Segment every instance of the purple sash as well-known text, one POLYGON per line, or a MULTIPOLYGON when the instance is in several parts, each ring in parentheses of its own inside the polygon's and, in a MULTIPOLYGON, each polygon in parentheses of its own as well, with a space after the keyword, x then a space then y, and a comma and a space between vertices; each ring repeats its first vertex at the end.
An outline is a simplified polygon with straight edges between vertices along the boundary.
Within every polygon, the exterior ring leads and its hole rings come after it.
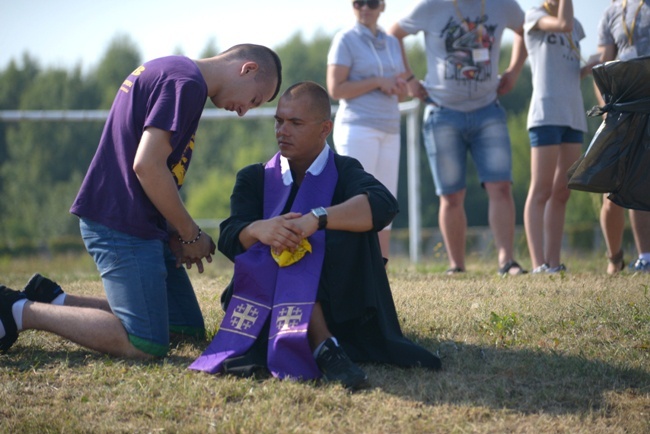
MULTIPOLYGON (((226 359, 242 355, 253 345, 270 314, 271 315, 268 348, 268 368, 275 377, 309 379, 319 378, 321 374, 315 362, 307 336, 308 325, 316 299, 325 250, 325 231, 317 231, 309 239, 312 246, 312 253, 307 253, 299 262, 281 269, 270 254, 270 247, 259 242, 235 258, 233 295, 221 325, 212 342, 200 357, 195 360, 189 368, 214 374, 221 372, 226 359)), ((330 150, 325 168, 317 177, 307 172, 290 210, 304 214, 316 207, 330 205, 338 176, 334 161, 334 153, 330 150)), ((264 214, 265 219, 280 215, 286 204, 292 187, 283 184, 279 152, 265 165, 264 214)))

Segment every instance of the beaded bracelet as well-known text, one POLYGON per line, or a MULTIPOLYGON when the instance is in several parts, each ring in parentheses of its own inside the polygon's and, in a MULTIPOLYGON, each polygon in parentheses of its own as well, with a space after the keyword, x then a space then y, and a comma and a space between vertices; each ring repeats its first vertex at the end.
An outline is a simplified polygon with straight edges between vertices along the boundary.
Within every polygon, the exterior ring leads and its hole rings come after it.
POLYGON ((202 234, 202 231, 200 227, 199 226, 198 235, 194 239, 190 241, 186 241, 182 239, 180 235, 178 235, 178 239, 182 244, 187 245, 193 244, 197 242, 200 238, 202 234))

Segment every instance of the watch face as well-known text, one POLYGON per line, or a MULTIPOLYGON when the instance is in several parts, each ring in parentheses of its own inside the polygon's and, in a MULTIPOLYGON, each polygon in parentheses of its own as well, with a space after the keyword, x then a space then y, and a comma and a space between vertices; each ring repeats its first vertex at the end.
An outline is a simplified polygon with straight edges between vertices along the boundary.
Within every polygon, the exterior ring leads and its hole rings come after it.
POLYGON ((324 208, 320 207, 319 208, 315 208, 313 211, 314 213, 317 217, 326 216, 327 214, 326 210, 324 208))

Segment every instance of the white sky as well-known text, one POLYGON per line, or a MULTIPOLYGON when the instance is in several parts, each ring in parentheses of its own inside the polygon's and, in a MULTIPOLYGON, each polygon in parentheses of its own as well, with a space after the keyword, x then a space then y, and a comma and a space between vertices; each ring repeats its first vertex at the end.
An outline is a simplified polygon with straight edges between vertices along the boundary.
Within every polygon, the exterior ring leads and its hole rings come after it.
MULTIPOLYGON (((352 24, 354 19, 349 0, 323 0, 311 2, 296 0, 130 0, 0 0, 0 70, 4 69, 12 58, 18 62, 26 51, 44 67, 59 67, 68 68, 78 65, 85 71, 96 66, 113 38, 119 34, 127 34, 139 48, 144 60, 180 52, 190 57, 197 58, 212 39, 220 51, 239 43, 248 42, 262 44, 273 48, 285 42, 299 30, 307 41, 318 31, 331 35, 337 30, 352 24)), ((611 0, 574 0, 575 16, 583 23, 587 37, 582 43, 583 58, 596 52, 598 21, 611 0)), ((408 12, 416 0, 387 0, 387 7, 379 22, 383 27, 388 27, 408 12)), ((541 0, 518 0, 524 10, 541 3, 541 0)))

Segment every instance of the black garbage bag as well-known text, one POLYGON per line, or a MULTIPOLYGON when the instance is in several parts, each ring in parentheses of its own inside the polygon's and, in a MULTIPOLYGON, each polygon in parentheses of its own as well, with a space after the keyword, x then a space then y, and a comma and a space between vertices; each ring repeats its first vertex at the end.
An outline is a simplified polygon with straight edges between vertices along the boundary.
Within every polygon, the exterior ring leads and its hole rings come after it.
POLYGON ((605 103, 604 107, 594 107, 588 112, 588 116, 597 116, 607 113, 606 118, 599 128, 585 153, 568 171, 570 189, 609 194, 607 198, 620 206, 639 210, 650 211, 650 55, 626 61, 613 61, 593 67, 593 76, 605 103))

